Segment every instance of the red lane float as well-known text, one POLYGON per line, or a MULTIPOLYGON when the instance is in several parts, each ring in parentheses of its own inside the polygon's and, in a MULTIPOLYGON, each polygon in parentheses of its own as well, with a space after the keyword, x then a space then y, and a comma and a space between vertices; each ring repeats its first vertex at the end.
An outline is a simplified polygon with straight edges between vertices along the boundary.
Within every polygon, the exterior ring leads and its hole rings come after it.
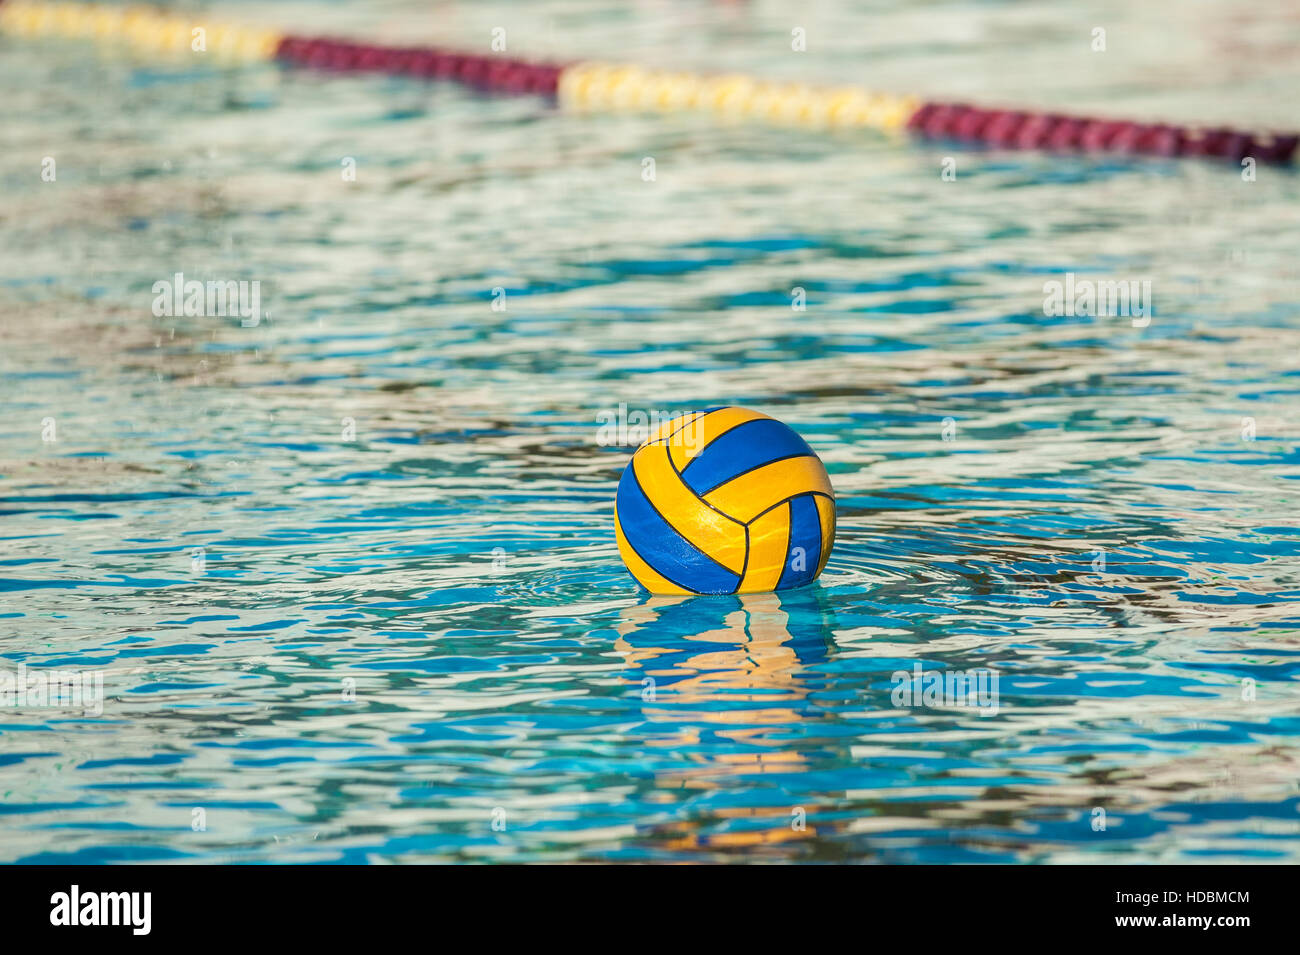
POLYGON ((1250 156, 1260 163, 1290 163, 1300 138, 1291 134, 1253 134, 1226 128, 1201 129, 1175 125, 1103 120, 1044 112, 986 109, 958 103, 927 102, 908 120, 908 128, 921 135, 1004 148, 1067 151, 1092 151, 1178 157, 1207 157, 1239 161, 1250 156))

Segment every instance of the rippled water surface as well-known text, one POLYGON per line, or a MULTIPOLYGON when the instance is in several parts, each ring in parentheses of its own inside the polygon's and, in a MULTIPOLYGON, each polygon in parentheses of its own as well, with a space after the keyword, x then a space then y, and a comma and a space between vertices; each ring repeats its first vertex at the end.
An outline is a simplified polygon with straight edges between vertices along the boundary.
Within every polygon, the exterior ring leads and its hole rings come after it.
MULTIPOLYGON (((103 714, 30 706, 0 710, 0 860, 13 861, 851 860, 897 862, 1297 861, 1300 857, 1300 521, 1299 181, 1291 171, 1171 162, 975 152, 859 134, 760 129, 690 117, 571 116, 538 99, 498 99, 402 80, 148 61, 71 44, 0 41, 0 476, 0 668, 68 668, 103 675, 103 714), (671 413, 725 403, 758 408, 795 426, 825 460, 838 495, 838 543, 818 584, 779 596, 649 599, 623 570, 613 541, 613 494, 630 449, 599 444, 597 416, 621 405, 671 413), (246 328, 237 316, 155 317, 153 283, 186 278, 260 281, 265 321, 246 328), (1144 328, 1125 317, 1044 316, 1045 281, 1149 280, 1156 313, 1144 328), (894 706, 894 673, 989 668, 1000 675, 997 712, 942 705, 894 706)), ((1294 104, 1300 22, 1285 4, 929 4, 811 3, 802 13, 810 51, 789 52, 790 14, 777 4, 422 4, 406 1, 352 9, 309 3, 213 7, 234 17, 312 31, 484 46, 503 23, 514 49, 870 83, 910 92, 1184 120, 1283 123, 1294 104), (1088 49, 1096 22, 1108 28, 1109 52, 1088 49)))

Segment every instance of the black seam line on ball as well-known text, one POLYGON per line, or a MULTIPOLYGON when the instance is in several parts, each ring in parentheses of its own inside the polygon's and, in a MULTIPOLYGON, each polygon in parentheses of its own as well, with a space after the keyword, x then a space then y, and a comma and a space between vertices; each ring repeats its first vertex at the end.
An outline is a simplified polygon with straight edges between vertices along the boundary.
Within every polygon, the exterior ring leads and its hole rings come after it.
POLYGON ((696 413, 691 413, 693 416, 668 435, 661 439, 651 443, 663 443, 665 444, 687 427, 707 417, 715 412, 698 412, 696 413))
POLYGON ((750 556, 750 535, 748 525, 742 525, 744 534, 745 544, 745 553, 742 571, 735 587, 731 593, 736 593, 743 584, 748 568, 750 556))
MULTIPOLYGON (((750 553, 750 523, 744 525, 745 530, 746 550, 746 559, 745 571, 747 572, 750 553)), ((787 520, 785 551, 788 551, 791 539, 789 520, 787 520)), ((741 577, 732 593, 735 594, 739 593, 739 588, 744 585, 745 573, 741 577)), ((784 501, 770 507, 763 513, 767 513, 783 504, 788 504, 794 498, 789 498, 784 501)))
POLYGON ((714 412, 693 412, 688 415, 683 417, 691 418, 668 435, 644 442, 644 446, 668 446, 669 441, 687 427, 714 412))
MULTIPOLYGON (((774 509, 784 504, 787 504, 799 497, 807 495, 823 497, 829 500, 834 508, 835 502, 834 496, 818 490, 811 490, 809 491, 800 491, 782 500, 775 503, 757 515, 744 525, 747 529, 753 523, 774 509)), ((819 516, 819 528, 820 526, 820 514, 819 516)))
MULTIPOLYGON (((744 527, 744 523, 724 512, 707 501, 701 496, 696 494, 686 483, 672 458, 671 450, 666 444, 664 447, 666 457, 671 468, 685 490, 707 507, 730 521, 744 527)), ((633 473, 635 479, 635 465, 633 461, 633 473)), ((648 501, 650 495, 645 495, 648 501)), ((673 526, 669 521, 669 526, 673 526)), ((644 495, 644 488, 642 492, 644 495)))
MULTIPOLYGON (((642 496, 654 512, 665 524, 669 529, 694 550, 700 554, 707 560, 713 563, 727 574, 734 575, 735 573, 729 568, 722 564, 687 538, 657 507, 651 497, 645 492, 644 487, 640 485, 639 478, 636 472, 635 465, 633 462, 632 470, 633 478, 642 496)), ((642 556, 646 563, 662 575, 662 571, 638 552, 638 556, 642 556)), ((743 529, 745 525, 735 521, 734 518, 727 518, 740 525, 743 529)), ((678 586, 687 587, 683 584, 678 584, 678 586)), ((701 593, 697 590, 694 590, 695 593, 701 593)))
POLYGON ((707 495, 729 483, 764 467, 781 462, 798 458, 813 457, 817 455, 800 452, 768 460, 730 476, 704 491, 697 492, 697 496, 702 498, 707 495))

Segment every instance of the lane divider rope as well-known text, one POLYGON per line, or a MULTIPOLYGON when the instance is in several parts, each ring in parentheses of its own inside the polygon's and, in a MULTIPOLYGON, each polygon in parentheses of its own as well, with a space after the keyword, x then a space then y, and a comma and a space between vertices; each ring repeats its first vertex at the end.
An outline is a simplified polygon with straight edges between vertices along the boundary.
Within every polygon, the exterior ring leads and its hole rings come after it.
POLYGON ((566 64, 537 63, 499 55, 479 55, 433 47, 403 47, 288 35, 271 30, 228 25, 143 7, 35 0, 0 0, 0 32, 20 37, 56 37, 114 44, 151 54, 192 55, 193 30, 203 28, 205 52, 224 62, 270 61, 325 70, 374 72, 456 82, 490 92, 554 96, 563 107, 592 111, 661 112, 693 111, 781 125, 830 128, 866 128, 887 132, 905 129, 923 137, 1005 148, 1230 159, 1239 162, 1248 157, 1263 163, 1290 163, 1300 142, 1298 135, 1075 117, 1053 112, 983 108, 959 103, 926 102, 918 97, 840 87, 768 82, 742 75, 709 75, 594 62, 566 64))

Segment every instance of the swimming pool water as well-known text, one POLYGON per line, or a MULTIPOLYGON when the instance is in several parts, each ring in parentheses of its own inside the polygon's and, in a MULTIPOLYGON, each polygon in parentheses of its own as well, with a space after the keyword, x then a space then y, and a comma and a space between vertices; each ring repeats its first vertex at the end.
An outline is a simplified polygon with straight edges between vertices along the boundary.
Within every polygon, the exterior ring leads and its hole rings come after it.
MULTIPOLYGON (((703 117, 567 116, 536 99, 505 100, 395 79, 153 63, 64 44, 1 40, 0 362, 4 413, 0 417, 0 669, 59 667, 103 676, 103 713, 41 707, 0 708, 0 860, 29 862, 704 861, 1051 862, 1292 862, 1300 860, 1300 524, 1297 520, 1300 184, 1292 171, 1175 162, 979 152, 858 135, 718 125, 703 117), (625 408, 667 414, 725 403, 758 408, 798 429, 824 459, 838 494, 838 543, 818 584, 781 595, 669 600, 639 593, 613 545, 613 489, 632 448, 601 444, 600 419, 625 408), (154 315, 155 282, 258 280, 265 317, 154 315), (1044 315, 1045 283, 1149 281, 1152 316, 1044 315), (996 671, 997 712, 950 705, 896 706, 896 677, 895 673, 996 671)), ((500 21, 522 50, 861 82, 914 92, 1188 120, 1281 123, 1298 67, 1275 51, 1300 33, 1285 5, 1180 5, 810 4, 806 61, 789 51, 790 13, 773 4, 420 5, 406 0, 366 9, 311 3, 216 8, 302 30, 474 45, 500 21), (1094 14, 1108 27, 1109 53, 1088 49, 1094 14)))

